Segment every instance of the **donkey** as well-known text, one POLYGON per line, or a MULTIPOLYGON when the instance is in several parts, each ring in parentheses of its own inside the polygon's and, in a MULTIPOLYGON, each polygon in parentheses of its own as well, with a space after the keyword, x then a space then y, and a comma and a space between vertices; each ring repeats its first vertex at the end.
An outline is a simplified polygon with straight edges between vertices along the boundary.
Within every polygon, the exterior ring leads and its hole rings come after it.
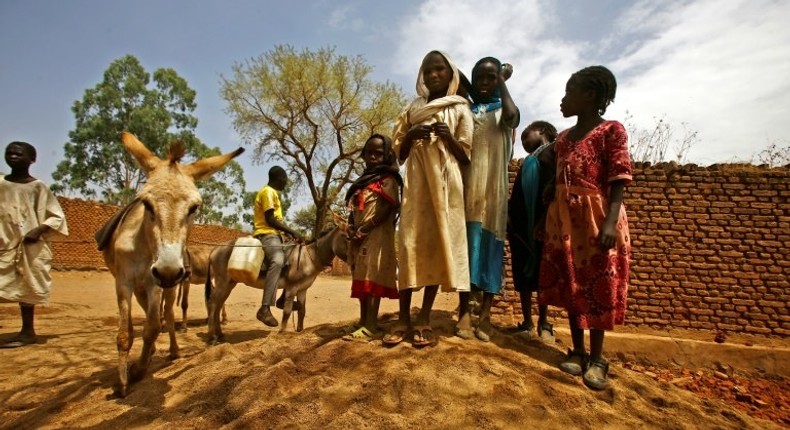
MULTIPOLYGON (((207 280, 210 254, 213 248, 205 246, 188 247, 188 257, 190 270, 188 271, 189 275, 180 283, 175 303, 180 305, 182 312, 182 323, 179 331, 186 334, 188 320, 187 313, 189 305, 189 296, 190 284, 196 284, 205 285, 207 280)), ((228 321, 225 307, 223 305, 221 322, 224 326, 228 321)))
MULTIPOLYGON (((336 255, 345 261, 347 257, 348 242, 344 230, 337 226, 326 234, 310 244, 303 245, 295 244, 286 259, 286 264, 279 279, 278 288, 283 289, 283 294, 278 301, 278 307, 283 300, 283 315, 279 332, 284 332, 293 309, 295 298, 298 302, 297 308, 298 318, 296 331, 301 332, 304 327, 304 319, 306 311, 306 292, 323 269, 331 264, 336 255)), ((228 265, 233 246, 233 242, 215 248, 212 252, 206 288, 206 300, 208 304, 208 343, 215 344, 224 340, 217 310, 223 305, 237 283, 228 275, 228 265), (216 285, 211 289, 211 276, 212 272, 216 285)), ((264 289, 265 273, 263 268, 252 288, 264 289)))
POLYGON ((130 383, 138 380, 145 376, 155 349, 155 341, 161 329, 160 304, 164 294, 166 302, 165 312, 170 334, 170 359, 180 356, 174 330, 173 302, 175 297, 175 287, 186 275, 184 262, 187 240, 194 216, 202 201, 194 181, 207 178, 245 150, 240 148, 230 153, 211 157, 184 165, 179 162, 186 152, 182 144, 172 145, 167 159, 160 159, 132 134, 125 132, 121 135, 122 143, 147 174, 147 181, 133 201, 113 217, 95 235, 107 266, 114 277, 119 310, 119 327, 117 338, 119 383, 115 394, 125 398, 130 383), (131 300, 133 294, 147 315, 143 331, 143 346, 138 362, 128 367, 128 360, 134 337, 131 316, 131 300))

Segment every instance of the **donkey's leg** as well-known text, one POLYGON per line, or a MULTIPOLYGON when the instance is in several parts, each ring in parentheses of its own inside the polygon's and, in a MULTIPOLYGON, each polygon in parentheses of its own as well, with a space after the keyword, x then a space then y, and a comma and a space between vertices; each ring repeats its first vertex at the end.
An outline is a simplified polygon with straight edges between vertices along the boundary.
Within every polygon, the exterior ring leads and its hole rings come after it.
POLYGON ((306 296, 307 290, 303 289, 297 294, 298 308, 297 307, 298 318, 296 331, 299 332, 303 331, 304 325, 304 320, 306 312, 306 296))
POLYGON ((224 336, 219 319, 220 310, 224 308, 225 303, 236 283, 229 279, 222 279, 223 277, 217 276, 216 281, 216 286, 212 292, 209 302, 209 310, 208 323, 209 327, 208 340, 209 344, 215 344, 224 341, 224 336))
POLYGON ((285 298, 284 302, 283 311, 283 315, 280 328, 281 333, 286 331, 287 325, 292 312, 295 296, 291 295, 290 290, 289 292, 287 286, 283 294, 285 298))
POLYGON ((221 313, 222 315, 221 321, 221 325, 227 325, 228 323, 228 319, 225 305, 223 305, 221 313))
POLYGON ((129 382, 128 373, 128 364, 129 352, 132 346, 134 335, 131 316, 131 301, 132 297, 131 286, 116 279, 116 289, 119 312, 119 328, 116 341, 119 357, 118 367, 119 377, 119 383, 114 392, 120 397, 124 398, 127 394, 129 382))
POLYGON ((163 301, 165 304, 165 319, 170 341, 169 354, 169 358, 172 360, 176 359, 180 357, 178 344, 176 338, 174 310, 174 305, 176 298, 175 290, 172 288, 164 291, 163 294, 163 301))
POLYGON ((188 330, 188 319, 187 312, 189 304, 188 301, 190 287, 190 283, 188 280, 182 283, 183 289, 183 294, 180 301, 180 305, 182 310, 182 323, 180 329, 180 333, 186 333, 188 330))
POLYGON ((155 342, 161 330, 161 325, 159 311, 161 306, 162 294, 162 288, 154 285, 149 285, 143 290, 135 290, 135 295, 141 306, 145 309, 146 317, 143 332, 143 345, 141 353, 137 363, 130 368, 130 377, 133 382, 142 379, 146 374, 156 347, 155 342))

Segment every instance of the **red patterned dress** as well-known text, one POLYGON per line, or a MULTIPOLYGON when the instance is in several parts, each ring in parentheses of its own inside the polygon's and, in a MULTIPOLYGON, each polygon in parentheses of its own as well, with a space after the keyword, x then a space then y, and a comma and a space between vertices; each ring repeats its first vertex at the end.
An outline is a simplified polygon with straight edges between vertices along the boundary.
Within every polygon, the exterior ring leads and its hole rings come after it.
POLYGON ((627 183, 632 180, 631 161, 627 146, 627 135, 623 125, 615 121, 605 121, 598 125, 579 141, 570 141, 567 129, 556 138, 555 148, 557 161, 556 194, 548 209, 545 240, 540 271, 539 303, 562 307, 575 316, 579 328, 612 330, 614 325, 623 324, 627 297, 631 249, 627 217, 625 207, 621 206, 616 225, 616 243, 613 249, 601 250, 598 237, 606 218, 609 205, 609 185, 614 181, 623 180, 627 183))

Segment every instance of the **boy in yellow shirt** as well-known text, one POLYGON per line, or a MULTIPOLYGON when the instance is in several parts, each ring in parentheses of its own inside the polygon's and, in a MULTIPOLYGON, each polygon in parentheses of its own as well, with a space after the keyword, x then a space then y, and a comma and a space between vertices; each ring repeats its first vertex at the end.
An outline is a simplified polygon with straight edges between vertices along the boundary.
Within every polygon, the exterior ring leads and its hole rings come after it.
POLYGON ((261 242, 264 252, 264 262, 267 268, 262 304, 255 317, 267 326, 276 327, 278 322, 269 308, 274 305, 277 286, 281 271, 284 265, 286 256, 283 244, 282 233, 287 234, 300 242, 305 242, 303 237, 284 223, 281 205, 278 192, 283 190, 287 184, 288 180, 285 170, 279 166, 274 166, 269 171, 269 182, 257 194, 254 204, 254 229, 253 236, 261 242))

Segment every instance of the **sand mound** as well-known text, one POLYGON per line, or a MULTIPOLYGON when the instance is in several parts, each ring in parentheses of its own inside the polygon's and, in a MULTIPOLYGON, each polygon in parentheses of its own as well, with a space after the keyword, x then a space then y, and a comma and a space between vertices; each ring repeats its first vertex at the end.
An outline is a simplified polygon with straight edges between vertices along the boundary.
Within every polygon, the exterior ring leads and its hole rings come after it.
MULTIPOLYGON (((609 429, 656 428, 660 429, 705 428, 771 429, 779 427, 771 422, 754 419, 715 400, 703 400, 668 383, 655 381, 636 372, 613 365, 613 387, 603 392, 592 392, 583 386, 580 379, 563 374, 555 367, 563 355, 558 349, 497 334, 490 344, 450 337, 453 322, 449 312, 438 311, 434 322, 441 341, 436 347, 418 350, 405 343, 387 350, 378 340, 368 344, 340 340, 341 324, 325 324, 307 329, 303 334, 259 332, 254 340, 242 333, 217 346, 187 345, 183 351, 185 357, 169 363, 166 359, 166 336, 161 336, 151 374, 134 386, 126 399, 110 398, 111 387, 117 378, 113 361, 108 358, 88 377, 74 377, 81 371, 79 360, 58 372, 37 374, 40 382, 0 394, 3 407, 1 427, 8 428, 204 428, 289 428, 354 429, 377 428, 402 429, 449 428, 605 428, 609 429)), ((22 354, 3 364, 25 367, 22 354)), ((79 353, 94 354, 106 346, 87 346, 79 353)), ((33 376, 37 370, 31 368, 27 377, 33 376)))

